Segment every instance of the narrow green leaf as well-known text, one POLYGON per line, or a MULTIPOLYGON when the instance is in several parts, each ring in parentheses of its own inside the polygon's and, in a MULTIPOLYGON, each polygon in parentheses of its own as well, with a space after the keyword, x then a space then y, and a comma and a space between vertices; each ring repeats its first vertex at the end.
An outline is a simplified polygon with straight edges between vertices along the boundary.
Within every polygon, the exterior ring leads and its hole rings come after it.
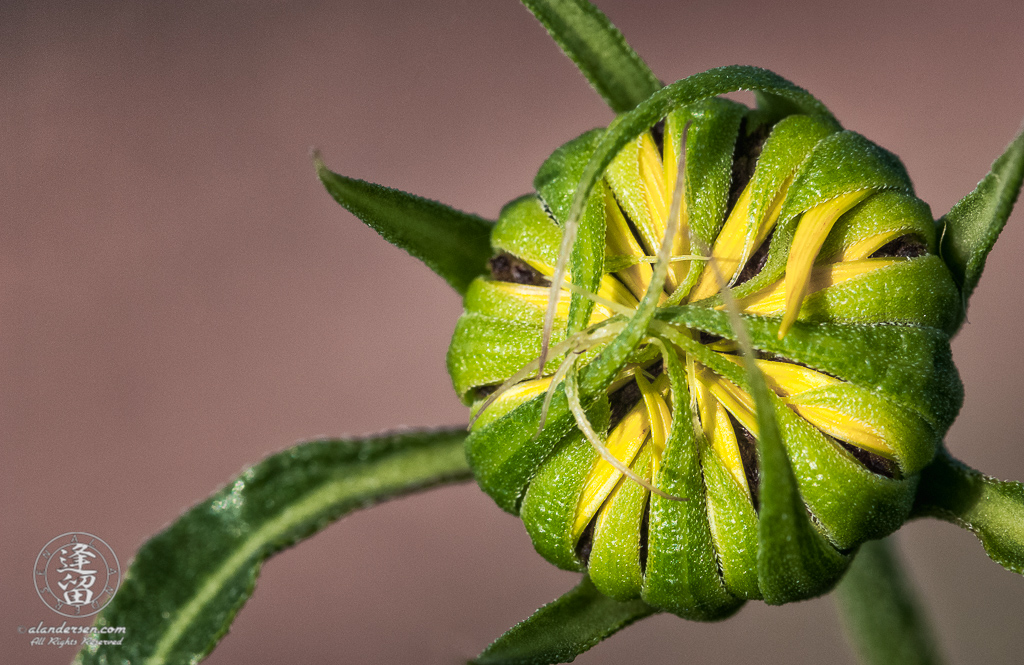
POLYGON ((473 278, 487 272, 487 263, 492 255, 490 236, 493 223, 480 217, 459 211, 437 202, 394 189, 347 177, 331 172, 317 155, 315 161, 318 177, 334 199, 376 231, 386 240, 424 262, 428 267, 444 279, 460 294, 464 294, 473 278))
POLYGON ((544 26, 565 54, 575 63, 591 84, 617 114, 629 111, 660 88, 661 84, 641 58, 633 50, 604 14, 586 0, 521 0, 544 26))
POLYGON ((989 173, 978 185, 975 190, 959 201, 938 223, 945 228, 941 246, 941 253, 961 289, 965 307, 983 271, 986 259, 1010 215, 1024 180, 1024 131, 1010 143, 1005 151, 994 163, 989 173))
POLYGON ((529 618, 513 627, 491 645, 472 662, 478 665, 545 665, 568 662, 613 634, 638 620, 654 614, 656 610, 640 600, 620 602, 599 593, 588 577, 584 576, 579 585, 558 599, 542 607, 529 618))
POLYGON ((835 596, 848 638, 866 665, 937 665, 942 662, 938 647, 924 613, 889 540, 867 542, 862 545, 849 570, 837 587, 835 596))
POLYGON ((464 428, 423 432, 398 433, 363 439, 314 441, 283 451, 252 467, 227 486, 191 510, 144 545, 137 554, 112 602, 97 617, 96 626, 124 626, 127 630, 123 646, 86 647, 78 656, 76 664, 135 665, 195 663, 205 657, 228 630, 234 616, 252 593, 262 562, 273 554, 313 534, 347 513, 405 493, 471 477, 463 452, 464 428))
POLYGON ((946 450, 941 450, 934 461, 924 469, 914 507, 914 516, 932 516, 956 524, 973 532, 979 539, 990 557, 1005 568, 1019 574, 1024 574, 1024 483, 1008 481, 1001 481, 981 473, 952 458, 946 450))

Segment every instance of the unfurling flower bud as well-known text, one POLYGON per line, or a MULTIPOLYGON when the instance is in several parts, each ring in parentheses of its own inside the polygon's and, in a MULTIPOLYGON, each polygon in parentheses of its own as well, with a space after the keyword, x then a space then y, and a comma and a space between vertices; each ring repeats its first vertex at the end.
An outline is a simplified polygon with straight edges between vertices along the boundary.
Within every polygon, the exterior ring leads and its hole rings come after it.
POLYGON ((563 569, 586 570, 599 590, 616 599, 642 598, 657 609, 708 621, 728 615, 749 598, 781 603, 817 595, 832 588, 860 543, 895 532, 910 514, 921 471, 931 461, 962 403, 962 389, 948 342, 962 320, 961 292, 938 252, 941 232, 927 205, 917 198, 899 158, 820 113, 772 113, 713 96, 694 103, 678 104, 657 122, 626 136, 621 117, 611 129, 590 131, 558 149, 539 170, 535 193, 508 203, 493 231, 490 273, 470 284, 447 358, 455 389, 475 415, 466 451, 481 486, 506 510, 521 516, 538 552, 563 569), (760 535, 763 449, 756 398, 741 352, 748 335, 806 515, 834 563, 790 582, 768 579, 789 572, 766 570, 765 541, 760 535), (582 201, 577 201, 593 157, 613 144, 617 150, 582 201), (577 233, 563 281, 558 274, 565 230, 577 233), (545 316, 556 291, 551 347, 544 347, 545 316), (730 299, 742 316, 730 319, 730 299))

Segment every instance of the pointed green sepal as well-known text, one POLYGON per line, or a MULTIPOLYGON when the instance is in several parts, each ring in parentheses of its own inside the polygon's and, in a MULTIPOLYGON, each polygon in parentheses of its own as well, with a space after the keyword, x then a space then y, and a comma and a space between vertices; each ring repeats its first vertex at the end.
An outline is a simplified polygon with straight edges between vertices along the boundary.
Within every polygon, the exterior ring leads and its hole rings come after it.
POLYGON ((376 231, 386 240, 424 262, 428 267, 444 279, 460 294, 464 294, 472 280, 487 271, 487 263, 492 255, 490 236, 493 223, 477 216, 462 212, 437 202, 394 189, 339 175, 329 170, 317 155, 315 165, 319 179, 335 200, 376 231))
POLYGON ((660 88, 661 84, 641 58, 628 44, 618 29, 613 26, 606 16, 586 0, 522 0, 524 4, 544 26, 565 54, 575 63, 591 84, 617 114, 629 111, 660 88))
POLYGON ((478 665, 545 665, 568 662, 618 631, 639 620, 657 612, 641 600, 617 601, 599 593, 588 577, 584 577, 579 585, 556 600, 542 607, 529 618, 513 627, 491 645, 472 662, 478 665))
POLYGON ((932 516, 956 524, 973 532, 979 539, 990 557, 1005 568, 1019 574, 1024 574, 1024 483, 1009 481, 1001 481, 981 473, 952 458, 946 450, 941 450, 934 461, 924 469, 914 507, 914 516, 932 516))
POLYGON ((773 402, 763 376, 748 356, 745 360, 750 391, 756 407, 758 427, 758 450, 761 478, 759 493, 760 510, 759 515, 757 567, 759 588, 767 604, 782 604, 819 595, 831 589, 849 562, 848 558, 839 553, 815 527, 810 520, 782 439, 773 402))
POLYGON ((194 507, 139 549, 117 594, 96 618, 96 626, 124 626, 131 637, 121 645, 85 646, 75 663, 156 665, 200 662, 227 632, 237 612, 250 596, 263 562, 273 554, 313 534, 348 513, 405 493, 471 477, 463 450, 464 428, 445 430, 397 433, 362 439, 313 441, 278 453, 257 464, 201 504, 194 507))
POLYGON ((1010 143, 1006 151, 994 162, 990 171, 972 192, 958 202, 939 222, 944 231, 941 246, 941 253, 961 289, 965 307, 983 271, 986 259, 1010 215, 1024 180, 1024 131, 1010 143))
POLYGON ((938 665, 942 662, 937 645, 924 612, 897 556, 891 540, 866 542, 860 549, 850 568, 837 587, 835 596, 848 639, 866 665, 938 665))

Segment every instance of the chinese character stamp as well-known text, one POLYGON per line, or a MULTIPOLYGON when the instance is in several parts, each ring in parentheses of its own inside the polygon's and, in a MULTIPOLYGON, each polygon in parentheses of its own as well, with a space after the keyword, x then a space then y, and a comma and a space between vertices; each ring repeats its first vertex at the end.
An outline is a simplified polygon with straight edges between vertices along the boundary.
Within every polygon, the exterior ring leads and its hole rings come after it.
POLYGON ((112 599, 118 588, 121 580, 120 565, 113 551, 102 539, 84 532, 69 532, 53 539, 43 547, 36 559, 34 570, 35 586, 40 597, 47 606, 59 614, 69 617, 86 617, 97 613, 112 599))

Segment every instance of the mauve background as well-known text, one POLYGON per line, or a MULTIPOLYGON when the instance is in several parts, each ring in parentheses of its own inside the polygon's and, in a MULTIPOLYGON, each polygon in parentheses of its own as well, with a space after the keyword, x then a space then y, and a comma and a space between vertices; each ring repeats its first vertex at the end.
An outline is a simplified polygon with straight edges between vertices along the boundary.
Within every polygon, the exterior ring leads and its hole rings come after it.
MULTIPOLYGON (((309 148, 319 147, 333 170, 415 192, 493 218, 503 202, 529 190, 535 169, 556 146, 613 116, 523 7, 505 2, 4 2, 0 7, 0 469, 0 648, 9 663, 62 663, 70 650, 31 646, 17 627, 62 621, 37 599, 30 574, 38 550, 55 535, 78 529, 104 537, 126 564, 140 544, 187 508, 269 453, 313 437, 462 423, 467 418, 444 373, 444 353, 461 301, 437 276, 383 241, 331 201, 313 176, 309 148)), ((608 1, 599 3, 661 78, 668 82, 714 66, 737 63, 765 65, 815 92, 845 124, 899 154, 937 217, 972 188, 1017 130, 1024 113, 1024 6, 1017 2, 864 2, 860 4, 608 1)), ((267 563, 255 594, 208 663, 456 663, 474 655, 502 631, 574 584, 575 576, 552 568, 533 552, 523 528, 472 485, 463 484, 356 514, 267 563)), ((956 456, 998 477, 1024 479, 1021 326, 1020 252, 1024 249, 1024 211, 1016 212, 998 245, 954 349, 968 393, 964 411, 947 439, 956 456)), ((1023 645, 1024 581, 988 560, 973 536, 945 523, 911 523, 898 537, 952 662, 1018 663, 1023 645)), ((775 608, 752 602, 733 621, 705 626, 663 616, 636 625, 578 660, 582 663, 851 662, 829 598, 775 608)))

